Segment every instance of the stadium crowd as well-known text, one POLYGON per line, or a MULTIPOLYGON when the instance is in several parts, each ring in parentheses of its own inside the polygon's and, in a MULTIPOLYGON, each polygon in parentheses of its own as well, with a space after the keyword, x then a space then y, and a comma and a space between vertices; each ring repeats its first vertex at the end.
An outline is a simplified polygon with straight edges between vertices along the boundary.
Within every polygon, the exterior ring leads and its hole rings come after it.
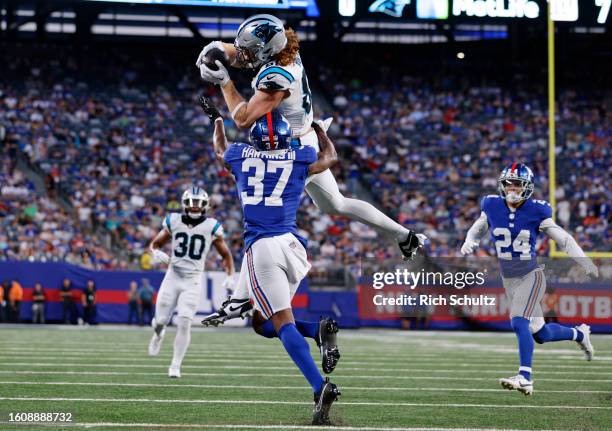
MULTIPOLYGON (((180 193, 191 182, 206 188, 211 197, 211 215, 223 223, 235 259, 240 262, 242 250, 241 211, 231 176, 213 157, 209 119, 201 113, 194 98, 204 90, 222 105, 217 91, 202 87, 195 69, 175 67, 173 61, 111 53, 114 61, 106 61, 107 56, 79 56, 51 50, 40 55, 48 61, 33 61, 38 55, 19 56, 14 52, 0 81, 0 108, 2 200, 0 204, 0 259, 63 260, 92 268, 105 269, 135 267, 152 268, 145 247, 161 226, 165 212, 180 210, 180 193), (32 184, 15 167, 17 150, 46 175, 50 193, 37 195, 32 184), (107 234, 113 239, 110 244, 103 241, 107 234), (68 206, 61 205, 59 198, 66 198, 68 206)), ((503 165, 520 159, 532 167, 536 175, 536 198, 547 196, 547 112, 543 96, 527 91, 513 91, 493 84, 452 87, 447 84, 409 76, 373 83, 341 75, 337 70, 320 68, 311 81, 318 82, 329 103, 316 115, 335 117, 329 132, 341 153, 341 162, 334 170, 345 195, 364 187, 386 212, 407 226, 429 236, 428 253, 434 256, 456 255, 464 234, 479 213, 479 200, 484 194, 496 193, 496 179, 503 165)), ((612 170, 609 164, 612 122, 601 95, 583 95, 563 91, 559 98, 557 178, 558 221, 573 233, 585 250, 612 251, 609 178, 612 170)), ((320 213, 305 193, 297 224, 309 241, 309 254, 316 270, 358 262, 360 257, 386 258, 399 256, 396 246, 359 223, 320 213)), ((243 140, 247 136, 226 120, 230 140, 243 140)), ((493 246, 487 240, 480 253, 491 254, 493 246)), ((218 257, 211 253, 209 265, 218 265, 218 257)), ((243 89, 249 81, 238 79, 243 89)))

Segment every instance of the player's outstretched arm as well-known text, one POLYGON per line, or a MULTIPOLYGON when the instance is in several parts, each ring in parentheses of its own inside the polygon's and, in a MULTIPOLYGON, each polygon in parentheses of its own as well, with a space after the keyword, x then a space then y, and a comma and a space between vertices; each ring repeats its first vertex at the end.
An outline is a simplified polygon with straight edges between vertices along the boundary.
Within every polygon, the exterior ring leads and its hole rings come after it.
POLYGON ((222 237, 217 237, 212 243, 215 248, 219 254, 222 258, 222 266, 226 272, 227 276, 223 283, 223 287, 229 292, 234 292, 234 263, 232 255, 227 245, 222 237))
POLYGON ((473 253, 478 246, 481 238, 485 235, 488 229, 488 224, 486 215, 483 211, 481 214, 472 226, 471 226, 466 235, 466 239, 464 243, 461 248, 461 255, 467 255, 473 253))
POLYGON ((223 156, 229 145, 225 133, 223 118, 218 109, 211 99, 201 95, 198 99, 200 105, 205 114, 209 117, 214 124, 213 141, 213 146, 216 156, 219 161, 224 162, 223 156))
POLYGON ((149 246, 149 250, 153 257, 154 263, 161 263, 168 264, 170 260, 170 257, 160 249, 171 240, 171 233, 165 228, 160 231, 152 241, 149 246))
POLYGON ((216 250, 222 258, 222 266, 228 276, 233 276, 235 270, 233 258, 231 253, 224 239, 220 237, 216 239, 212 243, 216 250))
POLYGON ((326 132, 317 122, 313 122, 312 126, 316 133, 318 139, 320 150, 318 154, 318 160, 309 166, 309 175, 310 175, 322 172, 331 167, 338 161, 337 153, 333 144, 326 132))
POLYGON ((547 218, 541 222, 539 229, 557 243, 562 251, 566 253, 583 268, 589 277, 598 277, 598 269, 594 264, 590 258, 586 256, 584 252, 571 235, 561 227, 556 224, 552 218, 547 218))
POLYGON ((282 90, 257 90, 248 102, 240 95, 233 82, 229 81, 230 82, 221 89, 228 108, 235 123, 238 128, 249 128, 259 118, 277 108, 284 98, 288 96, 288 91, 282 90))

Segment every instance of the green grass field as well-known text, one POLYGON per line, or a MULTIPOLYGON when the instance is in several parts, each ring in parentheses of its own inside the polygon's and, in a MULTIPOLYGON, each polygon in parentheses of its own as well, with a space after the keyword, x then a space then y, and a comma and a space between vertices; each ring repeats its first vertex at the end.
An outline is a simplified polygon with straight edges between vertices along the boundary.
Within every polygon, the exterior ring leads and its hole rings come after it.
MULTIPOLYGON (((0 429, 42 429, 41 425, 16 425, 8 422, 9 412, 73 412, 75 423, 65 429, 180 429, 284 430, 309 429, 313 394, 278 342, 262 338, 249 331, 232 329, 194 330, 180 379, 169 379, 166 375, 171 356, 174 331, 169 329, 160 357, 150 358, 146 354, 150 328, 70 328, 0 327, 0 429)), ((345 331, 338 333, 342 358, 332 377, 343 392, 332 411, 333 429, 358 430, 366 429, 393 430, 417 428, 434 429, 564 429, 597 430, 612 429, 612 336, 593 336, 597 355, 593 362, 587 363, 573 341, 536 346, 534 366, 535 394, 531 397, 500 389, 496 379, 514 374, 517 368, 514 336, 507 333, 406 332, 365 330, 345 331)), ((44 429, 60 429, 57 424, 44 429)))

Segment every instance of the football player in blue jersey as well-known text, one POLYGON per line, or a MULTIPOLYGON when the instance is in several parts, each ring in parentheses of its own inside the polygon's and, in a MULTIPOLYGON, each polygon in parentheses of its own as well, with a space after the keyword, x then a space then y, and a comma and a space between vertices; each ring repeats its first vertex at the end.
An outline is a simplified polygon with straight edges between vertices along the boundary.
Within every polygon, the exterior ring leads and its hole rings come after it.
POLYGON ((536 238, 541 231, 552 239, 572 258, 583 268, 589 277, 598 277, 598 269, 585 254, 573 238, 553 221, 551 207, 547 201, 530 199, 534 189, 533 173, 525 164, 513 163, 502 171, 498 181, 499 196, 491 195, 483 198, 481 204, 481 215, 467 232, 466 239, 461 249, 463 255, 471 254, 479 244, 479 240, 490 230, 500 265, 503 284, 511 307, 510 314, 512 328, 517 335, 520 360, 519 372, 516 376, 499 379, 503 389, 517 390, 526 395, 533 394, 533 382, 531 378, 534 341, 540 344, 554 341, 571 340, 576 341, 585 354, 587 360, 591 361, 594 351, 590 338, 590 327, 584 323, 574 328, 552 323, 545 324, 541 304, 546 288, 546 283, 542 267, 538 266, 536 259, 536 238))
MULTIPOLYGON (((233 174, 243 209, 245 250, 240 278, 249 290, 249 295, 254 304, 253 326, 257 333, 268 338, 279 338, 288 354, 310 384, 314 393, 315 406, 313 418, 313 425, 329 424, 329 409, 340 393, 336 385, 322 377, 310 353, 309 346, 304 337, 317 338, 320 324, 316 322, 295 321, 291 307, 291 301, 300 283, 311 267, 306 254, 306 240, 297 231, 296 216, 301 196, 308 176, 327 170, 338 160, 335 149, 320 125, 316 123, 311 124, 319 136, 321 149, 319 153, 311 146, 300 146, 293 142, 289 122, 277 111, 268 113, 254 123, 250 132, 251 144, 241 143, 227 144, 223 121, 217 109, 208 99, 200 98, 202 108, 214 122, 214 150, 217 156, 233 174)), ((336 349, 334 332, 333 339, 326 340, 335 345, 327 347, 336 349)))

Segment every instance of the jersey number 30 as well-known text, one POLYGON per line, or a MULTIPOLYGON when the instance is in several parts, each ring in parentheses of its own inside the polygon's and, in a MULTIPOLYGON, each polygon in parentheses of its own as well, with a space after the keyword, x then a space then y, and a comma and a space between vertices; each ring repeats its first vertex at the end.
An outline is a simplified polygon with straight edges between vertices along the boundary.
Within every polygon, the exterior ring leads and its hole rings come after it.
POLYGON ((531 260, 530 247, 530 230, 521 230, 513 242, 509 228, 495 228, 492 233, 496 238, 495 245, 497 253, 499 259, 510 260, 512 259, 512 252, 508 251, 502 251, 502 248, 506 248, 512 245, 512 250, 516 253, 520 253, 520 260, 531 260), (497 239, 500 235, 501 239, 497 239))
POLYGON ((203 235, 196 234, 190 236, 183 232, 179 232, 174 237, 177 242, 177 246, 174 250, 174 255, 179 258, 185 257, 187 254, 191 260, 199 260, 202 256, 205 246, 206 239, 203 235))
POLYGON ((265 206, 283 206, 283 201, 281 196, 287 184, 293 168, 293 162, 289 160, 280 161, 268 160, 266 169, 266 163, 261 159, 250 158, 244 160, 242 164, 242 172, 248 173, 254 168, 254 176, 248 176, 248 186, 253 187, 253 193, 252 195, 245 191, 240 194, 244 205, 257 205, 263 200, 265 206), (276 173, 280 168, 282 170, 277 183, 270 195, 264 198, 264 185, 263 181, 266 173, 276 173))

